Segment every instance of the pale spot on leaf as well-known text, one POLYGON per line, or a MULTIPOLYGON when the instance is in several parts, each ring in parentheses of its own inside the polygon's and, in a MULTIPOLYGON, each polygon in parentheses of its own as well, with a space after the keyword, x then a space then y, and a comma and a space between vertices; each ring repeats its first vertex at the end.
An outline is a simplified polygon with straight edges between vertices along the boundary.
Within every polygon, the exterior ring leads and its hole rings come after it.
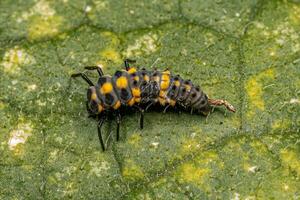
POLYGON ((21 144, 25 144, 25 143, 28 138, 28 137, 32 135, 32 127, 31 123, 23 123, 18 125, 18 129, 16 129, 11 132, 10 133, 10 137, 8 143, 9 149, 13 151, 17 151, 14 153, 18 153, 17 150, 17 145, 21 144))

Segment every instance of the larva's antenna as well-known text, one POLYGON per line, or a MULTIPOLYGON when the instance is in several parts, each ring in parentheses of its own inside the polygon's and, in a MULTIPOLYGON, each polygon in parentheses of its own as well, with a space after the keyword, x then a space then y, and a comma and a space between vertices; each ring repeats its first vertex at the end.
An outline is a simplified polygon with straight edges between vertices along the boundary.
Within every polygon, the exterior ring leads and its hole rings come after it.
POLYGON ((225 106, 227 109, 228 110, 232 112, 236 112, 236 110, 230 103, 225 100, 219 99, 210 99, 209 97, 208 102, 209 104, 213 106, 225 106))

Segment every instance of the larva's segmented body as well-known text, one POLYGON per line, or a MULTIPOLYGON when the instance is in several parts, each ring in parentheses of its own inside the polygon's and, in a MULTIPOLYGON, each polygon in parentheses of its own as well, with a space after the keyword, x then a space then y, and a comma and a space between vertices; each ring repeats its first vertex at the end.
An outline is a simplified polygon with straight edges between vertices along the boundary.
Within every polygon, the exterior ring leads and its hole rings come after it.
POLYGON ((158 103, 162 106, 166 106, 169 105, 174 107, 177 104, 187 109, 192 109, 195 111, 206 111, 209 109, 208 98, 206 94, 198 87, 194 86, 192 82, 188 80, 184 80, 179 76, 172 75, 168 69, 162 72, 156 70, 154 71, 148 71, 144 69, 138 71, 134 68, 132 68, 128 71, 118 71, 111 77, 106 75, 99 78, 98 82, 95 86, 91 86, 88 90, 87 100, 88 102, 88 109, 91 114, 97 115, 104 111, 115 110, 119 109, 121 106, 146 105, 158 103))
POLYGON ((101 134, 101 128, 105 115, 112 112, 117 114, 117 123, 118 127, 117 132, 117 141, 119 137, 119 126, 121 118, 120 111, 122 107, 133 107, 138 108, 141 113, 140 125, 143 129, 143 118, 144 110, 148 108, 152 105, 158 104, 165 108, 165 110, 169 107, 176 107, 198 113, 208 114, 212 106, 224 105, 230 111, 235 112, 235 109, 226 100, 214 100, 210 99, 199 87, 194 85, 191 80, 185 80, 178 75, 172 74, 169 70, 159 71, 157 70, 151 71, 144 69, 138 70, 133 67, 129 67, 128 60, 125 60, 125 64, 126 70, 118 71, 112 76, 104 75, 100 67, 94 66, 84 67, 89 70, 97 70, 100 76, 98 80, 97 84, 93 84, 91 80, 83 73, 73 74, 72 77, 80 76, 87 81, 90 86, 87 92, 87 109, 90 115, 98 117, 99 121, 98 129, 99 137, 103 151, 105 149, 101 134))

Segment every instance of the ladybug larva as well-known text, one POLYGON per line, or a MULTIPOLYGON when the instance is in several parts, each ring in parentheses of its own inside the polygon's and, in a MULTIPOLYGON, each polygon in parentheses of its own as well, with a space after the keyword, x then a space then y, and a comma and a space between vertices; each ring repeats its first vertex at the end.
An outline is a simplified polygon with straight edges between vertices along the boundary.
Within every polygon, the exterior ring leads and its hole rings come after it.
POLYGON ((105 75, 99 66, 86 66, 85 70, 97 70, 99 77, 98 81, 95 85, 85 73, 86 71, 80 73, 72 74, 71 77, 82 77, 90 86, 87 91, 87 99, 86 104, 89 115, 98 119, 98 134, 102 149, 104 151, 105 147, 101 133, 101 128, 108 114, 114 114, 117 124, 117 142, 119 139, 119 133, 121 118, 121 112, 122 108, 132 108, 137 109, 140 113, 140 128, 143 128, 144 111, 147 111, 151 106, 158 105, 164 108, 164 113, 170 107, 176 108, 194 113, 200 113, 207 115, 211 110, 213 106, 225 106, 230 112, 235 112, 235 108, 225 100, 215 99, 210 99, 199 87, 194 85, 191 80, 185 80, 178 75, 174 75, 167 69, 163 71, 142 69, 138 70, 137 68, 128 66, 130 62, 136 62, 133 60, 126 59, 124 62, 125 66, 125 70, 118 71, 112 76, 105 75))

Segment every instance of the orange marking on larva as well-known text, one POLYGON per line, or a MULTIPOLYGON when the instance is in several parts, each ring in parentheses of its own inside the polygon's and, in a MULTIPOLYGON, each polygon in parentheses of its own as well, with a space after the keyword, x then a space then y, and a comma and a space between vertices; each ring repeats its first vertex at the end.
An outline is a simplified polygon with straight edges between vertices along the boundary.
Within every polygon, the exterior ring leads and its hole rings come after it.
POLYGON ((174 81, 174 85, 177 87, 181 86, 180 85, 180 81, 176 80, 178 81, 174 81))
POLYGON ((174 107, 176 103, 176 101, 171 99, 169 102, 170 105, 174 107))
POLYGON ((96 100, 97 99, 97 95, 95 91, 94 90, 91 96, 91 100, 96 100))
POLYGON ((171 74, 170 70, 166 69, 166 70, 161 73, 165 74, 171 74))
POLYGON ((149 82, 149 76, 148 75, 144 75, 143 77, 144 81, 149 82))
POLYGON ((100 104, 98 104, 98 112, 101 113, 104 109, 102 105, 100 104))
POLYGON ((159 76, 153 76, 152 80, 153 78, 153 82, 154 81, 158 83, 159 81, 159 76))
POLYGON ((140 103, 141 99, 140 97, 136 98, 135 97, 135 102, 138 103, 140 103))
POLYGON ((165 106, 166 100, 163 98, 159 97, 158 99, 160 104, 163 106, 165 106))
POLYGON ((136 72, 137 71, 136 68, 132 67, 128 70, 129 75, 130 74, 132 74, 136 72))
POLYGON ((170 82, 170 78, 169 74, 163 74, 161 78, 161 82, 160 86, 162 90, 167 90, 169 86, 170 82))
POLYGON ((130 99, 127 103, 129 106, 133 106, 135 102, 135 98, 134 97, 130 99))
POLYGON ((113 109, 117 110, 121 105, 121 102, 119 101, 117 101, 113 107, 113 109))
POLYGON ((135 97, 140 97, 141 93, 140 89, 138 88, 132 88, 132 95, 135 97))
POLYGON ((186 84, 185 87, 188 92, 191 90, 191 86, 186 84))
POLYGON ((118 88, 123 89, 121 88, 126 88, 128 84, 127 79, 125 76, 123 76, 119 77, 116 81, 116 84, 118 88))
POLYGON ((166 94, 166 91, 161 90, 159 93, 159 96, 163 98, 165 98, 166 94))
POLYGON ((106 94, 111 92, 113 89, 113 87, 111 83, 109 82, 105 82, 107 83, 104 83, 100 89, 100 91, 102 94, 106 94))

